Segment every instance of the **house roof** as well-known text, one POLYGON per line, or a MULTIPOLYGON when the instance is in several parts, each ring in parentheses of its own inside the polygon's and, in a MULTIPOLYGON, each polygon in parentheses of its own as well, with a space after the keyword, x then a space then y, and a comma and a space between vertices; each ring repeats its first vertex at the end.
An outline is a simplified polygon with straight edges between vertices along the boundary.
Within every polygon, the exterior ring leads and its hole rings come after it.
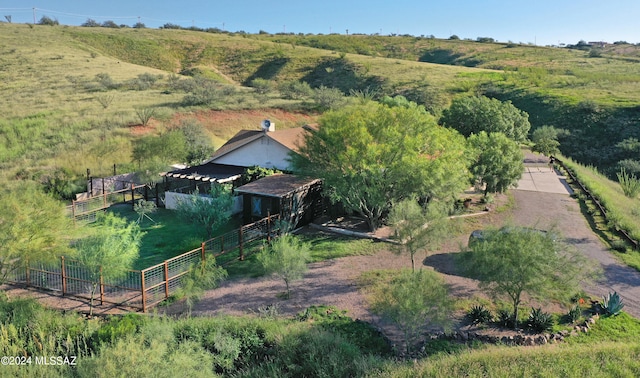
POLYGON ((318 129, 316 124, 292 128, 272 131, 252 130, 241 130, 230 139, 216 151, 206 163, 211 162, 233 151, 262 137, 266 137, 271 139, 282 145, 292 151, 298 151, 298 146, 304 142, 303 136, 306 131, 318 129))
POLYGON ((201 165, 189 167, 182 169, 171 171, 163 174, 164 176, 169 177, 208 182, 224 182, 231 181, 240 176, 246 168, 239 166, 220 164, 210 162, 201 165))
POLYGON ((274 174, 241 186, 233 190, 237 193, 252 194, 270 197, 282 198, 301 189, 303 189, 321 181, 321 179, 304 177, 287 174, 274 174))

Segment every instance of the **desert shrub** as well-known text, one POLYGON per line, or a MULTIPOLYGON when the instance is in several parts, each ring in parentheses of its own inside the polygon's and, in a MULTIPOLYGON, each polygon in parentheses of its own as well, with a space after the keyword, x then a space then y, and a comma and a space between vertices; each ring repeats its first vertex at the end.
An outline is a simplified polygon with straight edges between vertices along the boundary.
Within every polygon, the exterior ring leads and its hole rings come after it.
POLYGON ((92 343, 96 348, 103 344, 113 344, 118 340, 128 336, 135 335, 146 322, 146 318, 138 314, 132 314, 134 313, 123 316, 114 316, 108 319, 106 323, 95 332, 92 337, 92 343))
POLYGON ((640 192, 640 180, 634 175, 627 173, 624 167, 617 175, 618 181, 623 192, 627 197, 632 198, 637 197, 640 192))
POLYGON ((268 80, 260 78, 256 78, 251 81, 250 86, 253 87, 258 94, 263 95, 270 93, 272 90, 272 83, 268 80))
POLYGON ((542 311, 541 308, 532 308, 527 321, 527 327, 534 332, 541 333, 549 330, 554 326, 554 321, 552 315, 548 313, 542 311))
POLYGON ((514 319, 513 318, 513 314, 507 309, 500 309, 497 314, 497 318, 496 322, 499 326, 507 328, 512 328, 514 319))
POLYGON ((106 90, 111 90, 119 88, 119 84, 113 81, 112 77, 107 73, 100 73, 95 75, 95 81, 99 84, 106 90))
POLYGON ((295 81, 287 81, 280 84, 278 88, 284 98, 297 100, 309 98, 313 95, 313 90, 309 84, 305 82, 295 81))
POLYGON ((38 22, 38 25, 42 25, 55 26, 59 25, 59 21, 56 19, 43 15, 38 22))
POLYGON ((346 315, 346 311, 337 309, 333 306, 311 306, 296 315, 296 319, 303 322, 310 322, 329 332, 336 333, 343 337, 349 342, 357 346, 363 352, 380 355, 387 355, 391 353, 391 348, 387 339, 376 329, 369 323, 353 319, 346 315))
POLYGON ((476 305, 471 308, 467 314, 467 318, 474 324, 483 324, 491 322, 493 319, 491 312, 483 305, 476 305))
POLYGON ((343 93, 339 89, 335 88, 330 88, 322 86, 314 90, 313 97, 316 104, 319 108, 324 110, 335 109, 337 108, 345 102, 345 98, 343 93))
POLYGON ((222 100, 224 97, 219 84, 212 80, 201 77, 195 77, 194 79, 188 80, 182 80, 181 82, 183 90, 188 93, 183 100, 183 104, 186 106, 211 105, 222 100))
POLYGON ((577 322, 580 317, 582 313, 582 310, 579 305, 575 305, 568 311, 567 316, 568 320, 572 323, 573 323, 577 322))

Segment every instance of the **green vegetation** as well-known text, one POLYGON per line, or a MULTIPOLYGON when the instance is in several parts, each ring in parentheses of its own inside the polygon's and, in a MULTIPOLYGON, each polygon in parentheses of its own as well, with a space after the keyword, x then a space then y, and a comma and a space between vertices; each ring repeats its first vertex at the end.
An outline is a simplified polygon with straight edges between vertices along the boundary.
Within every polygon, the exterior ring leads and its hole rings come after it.
POLYGON ((411 271, 403 270, 395 275, 388 283, 384 282, 377 285, 372 296, 372 305, 373 311, 396 324, 403 333, 405 345, 405 351, 407 355, 411 353, 420 334, 424 331, 425 327, 446 327, 451 322, 450 311, 453 306, 453 302, 448 296, 447 288, 443 280, 436 272, 428 270, 411 271))
POLYGON ((50 262, 70 251, 67 246, 69 241, 67 238, 72 227, 70 219, 66 215, 64 209, 59 202, 44 193, 38 188, 33 185, 25 185, 21 187, 2 188, 3 192, 0 201, 0 285, 10 278, 18 269, 26 267, 29 263, 50 262))
POLYGON ((466 185, 466 161, 463 155, 464 148, 463 138, 455 131, 438 127, 433 117, 417 105, 391 107, 370 101, 365 103, 326 113, 321 117, 319 130, 305 134, 305 141, 298 154, 292 154, 291 159, 295 171, 305 175, 322 178, 333 203, 341 203, 347 211, 355 212, 365 218, 370 229, 374 230, 381 225, 385 214, 390 210, 391 203, 412 196, 428 199, 450 200, 466 185))
POLYGON ((510 187, 517 183, 522 176, 524 169, 523 161, 524 157, 517 142, 511 139, 501 132, 493 132, 489 133, 482 131, 478 133, 471 135, 467 140, 472 163, 470 169, 472 176, 472 183, 479 189, 484 188, 485 195, 492 193, 503 193, 510 187))
POLYGON ((90 313, 92 315, 95 293, 102 280, 116 279, 126 274, 133 266, 138 257, 140 241, 142 237, 137 223, 130 222, 111 213, 98 213, 96 222, 89 227, 94 228, 89 236, 80 239, 74 243, 75 257, 86 270, 91 287, 90 313))
POLYGON ((575 292, 581 281, 589 278, 593 270, 583 256, 562 243, 551 233, 545 233, 534 230, 509 226, 501 229, 485 230, 482 239, 470 244, 471 251, 457 256, 457 261, 465 275, 480 280, 480 287, 496 297, 502 296, 511 301, 514 329, 517 329, 519 318, 519 309, 525 293, 534 298, 566 300, 568 293, 575 292))
POLYGON ((310 249, 310 245, 299 238, 291 234, 284 234, 271 241, 270 245, 261 252, 257 257, 267 275, 273 274, 285 281, 286 289, 285 298, 290 299, 290 286, 291 282, 302 278, 307 269, 307 262, 309 258, 310 249))
POLYGON ((433 201, 422 208, 415 199, 406 199, 393 205, 390 212, 388 222, 393 227, 395 235, 398 238, 399 244, 396 249, 400 253, 408 253, 411 258, 412 271, 415 271, 415 255, 419 252, 425 251, 428 253, 435 250, 451 233, 452 227, 450 221, 446 219, 447 213, 440 202, 433 201))
POLYGON ((583 210, 592 220, 592 225, 602 238, 614 248, 614 253, 628 265, 640 271, 640 252, 631 249, 628 243, 620 237, 617 230, 625 230, 635 240, 640 240, 640 227, 636 219, 640 213, 640 203, 637 198, 630 198, 625 196, 619 183, 613 182, 593 167, 586 167, 575 162, 567 157, 563 162, 565 166, 573 172, 576 177, 598 200, 606 210, 608 216, 604 219, 599 211, 591 201, 583 194, 578 194, 583 206, 583 210))
POLYGON ((209 197, 201 196, 197 190, 190 195, 178 201, 177 207, 176 211, 183 217, 185 221, 193 223, 200 229, 205 231, 207 240, 212 238, 215 232, 226 224, 230 219, 234 199, 231 186, 224 184, 215 184, 210 187, 209 197))

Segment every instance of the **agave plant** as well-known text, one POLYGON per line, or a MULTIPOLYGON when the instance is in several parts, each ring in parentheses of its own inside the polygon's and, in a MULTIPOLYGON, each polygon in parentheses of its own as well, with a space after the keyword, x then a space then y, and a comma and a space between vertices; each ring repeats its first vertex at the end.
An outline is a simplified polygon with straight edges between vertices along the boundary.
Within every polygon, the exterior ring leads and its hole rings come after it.
POLYGON ((485 305, 477 305, 472 307, 472 308, 467 314, 468 319, 474 324, 481 324, 488 323, 492 321, 493 317, 490 311, 483 306, 485 305))
POLYGON ((624 304, 618 293, 614 291, 613 293, 609 293, 607 296, 603 297, 602 307, 605 313, 608 315, 614 316, 620 313, 620 312, 624 306, 624 304))
POLYGON ((532 308, 531 312, 530 312, 527 324, 530 329, 535 332, 540 333, 550 330, 554 326, 554 321, 552 315, 548 313, 542 311, 541 308, 532 308))

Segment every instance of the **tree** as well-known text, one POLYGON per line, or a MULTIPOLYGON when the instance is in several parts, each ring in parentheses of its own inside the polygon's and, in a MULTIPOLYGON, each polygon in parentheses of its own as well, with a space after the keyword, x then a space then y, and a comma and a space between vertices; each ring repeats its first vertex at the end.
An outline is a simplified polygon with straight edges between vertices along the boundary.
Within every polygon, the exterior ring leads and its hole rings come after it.
POLYGON ((524 156, 517 143, 507 137, 503 134, 498 132, 488 133, 483 131, 468 138, 469 149, 474 160, 470 169, 473 176, 474 183, 478 186, 485 186, 485 194, 490 193, 501 193, 508 189, 510 186, 515 185, 522 175, 524 168, 523 160, 524 156))
POLYGON ((337 88, 329 88, 322 85, 320 87, 315 89, 312 96, 314 101, 321 110, 337 109, 345 103, 345 98, 343 93, 337 88))
POLYGON ((547 156, 551 156, 559 153, 558 130, 551 126, 545 125, 533 131, 531 139, 534 144, 532 151, 540 153, 547 156))
POLYGON ((96 291, 102 280, 110 280, 117 279, 125 275, 128 270, 132 269, 134 263, 138 256, 141 239, 143 235, 136 222, 130 222, 111 213, 99 213, 97 222, 93 226, 97 228, 93 234, 77 241, 74 247, 77 252, 77 259, 88 273, 88 279, 92 286, 90 305, 90 315, 92 313, 96 291))
POLYGON ((233 197, 230 186, 222 184, 213 184, 208 196, 201 196, 197 190, 189 196, 178 201, 177 206, 177 211, 187 220, 197 224, 204 228, 208 239, 212 238, 215 230, 230 219, 233 202, 233 197))
POLYGON ((290 298, 290 282, 301 279, 307 268, 306 262, 309 260, 310 250, 310 245, 304 242, 297 237, 291 234, 285 234, 272 241, 270 246, 262 251, 257 257, 266 273, 275 275, 284 280, 286 287, 286 299, 290 298))
POLYGON ((68 240, 65 239, 72 226, 71 221, 65 214, 63 205, 52 197, 42 192, 36 186, 21 182, 20 188, 2 188, 3 192, 0 198, 0 285, 5 283, 17 270, 26 268, 30 263, 51 262, 68 251, 68 240))
POLYGON ((341 202, 347 211, 355 212, 366 218, 370 229, 374 230, 379 226, 392 203, 411 197, 426 199, 449 199, 467 185, 468 175, 463 139, 457 132, 438 126, 433 118, 420 107, 386 106, 373 102, 326 113, 319 120, 320 128, 307 134, 298 154, 291 154, 292 167, 296 172, 323 179, 330 199, 335 203, 341 202))
POLYGON ((162 134, 158 136, 149 135, 133 141, 133 160, 138 163, 139 168, 143 168, 147 166, 152 166, 163 165, 168 166, 172 163, 186 161, 187 145, 186 139, 183 133, 177 130, 173 130, 162 134))
POLYGON ((59 25, 59 21, 57 19, 53 19, 45 15, 41 17, 41 18, 38 22, 39 25, 44 25, 55 26, 59 25))
POLYGON ((210 137, 203 126, 198 122, 194 120, 182 120, 178 126, 177 130, 184 135, 186 146, 186 162, 190 165, 195 165, 199 164, 208 158, 213 154, 214 150, 213 144, 210 137))
POLYGON ((485 131, 489 133, 494 132, 501 132, 511 139, 520 142, 526 141, 530 127, 527 113, 516 108, 510 101, 502 102, 496 99, 491 99, 484 96, 479 97, 462 97, 454 99, 450 107, 444 110, 440 121, 444 126, 453 128, 457 130, 466 137, 485 131))
POLYGON ((100 27, 101 25, 96 21, 90 18, 88 18, 85 22, 80 25, 83 27, 100 27))
POLYGON ((181 281, 181 283, 176 293, 176 297, 184 297, 189 312, 193 306, 194 302, 200 299, 206 290, 215 289, 228 275, 227 271, 223 268, 217 265, 215 258, 212 256, 207 256, 205 261, 194 265, 189 272, 181 281))
POLYGON ((393 205, 389 217, 389 222, 393 228, 400 243, 396 249, 402 253, 409 253, 411 257, 412 272, 415 271, 415 262, 414 257, 418 252, 432 250, 437 247, 440 243, 449 233, 450 229, 446 214, 440 203, 433 201, 426 205, 426 209, 420 206, 415 199, 406 199, 393 205))
POLYGON ((411 347, 422 330, 427 326, 434 326, 447 327, 449 323, 449 316, 452 306, 452 302, 448 297, 447 290, 443 280, 436 272, 428 270, 421 270, 416 273, 404 269, 398 276, 392 279, 390 283, 380 285, 375 292, 372 306, 374 312, 398 325, 404 336, 407 354, 411 353, 411 347))
POLYGON ((543 300, 560 299, 575 292, 579 287, 580 281, 588 278, 589 273, 593 271, 582 255, 558 239, 554 232, 543 232, 533 229, 508 226, 501 229, 484 230, 482 240, 470 244, 471 252, 460 254, 457 262, 465 275, 480 281, 480 287, 484 289, 495 296, 505 296, 509 298, 513 307, 514 327, 517 329, 518 309, 522 301, 522 294, 526 293, 531 297, 543 300))

